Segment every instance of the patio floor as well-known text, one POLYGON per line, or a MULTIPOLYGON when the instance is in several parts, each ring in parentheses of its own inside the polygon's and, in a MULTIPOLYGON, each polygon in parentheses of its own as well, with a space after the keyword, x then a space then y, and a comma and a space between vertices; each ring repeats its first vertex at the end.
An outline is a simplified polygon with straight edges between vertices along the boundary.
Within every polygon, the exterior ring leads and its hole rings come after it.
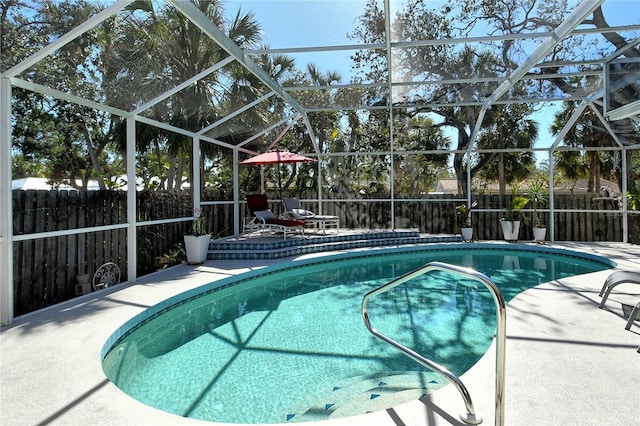
MULTIPOLYGON (((510 302, 507 309, 505 425, 617 425, 637 423, 640 379, 640 321, 627 331, 620 303, 635 304, 640 296, 640 286, 618 286, 603 309, 598 309, 600 287, 610 270, 545 283, 521 294, 510 302)), ((124 394, 106 379, 101 369, 100 356, 103 344, 120 325, 139 312, 171 296, 214 280, 277 263, 295 261, 312 255, 273 260, 209 261, 198 267, 183 265, 143 277, 137 283, 121 285, 82 297, 18 319, 13 326, 3 328, 0 337, 0 423, 5 426, 58 424, 67 425, 209 425, 215 424, 175 416, 140 404, 124 394)), ((461 398, 452 387, 448 386, 431 395, 427 400, 410 402, 390 409, 369 414, 317 423, 328 426, 357 425, 442 425, 461 424, 457 416, 465 411, 461 398)), ((469 390, 484 425, 494 424, 494 380, 495 353, 493 347, 462 379, 469 390)), ((585 251, 607 257, 618 263, 618 269, 640 270, 640 246, 618 243, 558 243, 551 246, 585 251)))

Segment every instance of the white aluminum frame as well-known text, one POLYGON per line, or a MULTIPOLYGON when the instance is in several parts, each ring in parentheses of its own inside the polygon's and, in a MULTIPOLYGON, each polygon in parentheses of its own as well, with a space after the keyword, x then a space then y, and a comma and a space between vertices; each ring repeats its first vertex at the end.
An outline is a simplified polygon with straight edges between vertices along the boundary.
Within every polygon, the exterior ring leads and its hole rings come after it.
MULTIPOLYGON (((383 154, 393 156, 414 153, 395 150, 393 129, 390 138, 390 151, 382 153, 321 153, 307 114, 312 111, 388 109, 391 124, 395 109, 425 106, 451 106, 451 104, 441 104, 368 107, 370 106, 304 108, 292 95, 298 90, 332 90, 346 88, 386 87, 391 95, 396 87, 442 84, 471 83, 471 79, 405 82, 391 80, 374 84, 295 87, 283 88, 251 60, 251 56, 266 54, 278 54, 367 49, 386 49, 389 76, 393 76, 392 49, 443 44, 459 44, 530 38, 547 39, 509 76, 502 79, 486 79, 501 83, 490 97, 481 102, 469 102, 465 104, 482 106, 469 146, 464 152, 468 159, 477 151, 475 144, 485 112, 493 105, 521 102, 531 102, 556 100, 551 98, 519 100, 502 99, 512 86, 522 79, 537 77, 526 75, 533 68, 561 65, 600 65, 605 77, 608 62, 614 60, 624 49, 600 61, 580 61, 559 64, 539 63, 558 42, 570 35, 640 30, 640 25, 629 25, 614 27, 604 30, 575 28, 606 0, 583 0, 555 31, 542 33, 477 37, 443 40, 425 40, 409 42, 387 42, 380 44, 360 44, 281 49, 243 50, 236 45, 193 4, 183 0, 167 0, 215 42, 229 53, 228 57, 168 91, 145 103, 133 111, 125 111, 20 79, 19 74, 131 4, 135 0, 119 0, 33 55, 0 74, 0 119, 4 123, 12 123, 11 92, 13 86, 118 115, 126 119, 127 151, 126 158, 128 185, 127 199, 128 207, 127 223, 74 230, 16 236, 12 235, 11 155, 12 139, 10 125, 0 126, 0 272, 0 320, 3 325, 12 324, 13 317, 13 242, 44 237, 127 228, 127 271, 129 281, 136 281, 136 233, 139 226, 193 220, 192 216, 155 221, 137 222, 135 208, 135 126, 137 121, 191 137, 193 164, 192 172, 193 206, 233 203, 235 211, 234 232, 240 233, 239 153, 256 154, 245 147, 250 141, 288 122, 289 126, 301 117, 318 160, 318 187, 319 213, 322 214, 323 195, 321 159, 326 156, 343 155, 383 154), (241 64, 260 80, 271 91, 208 127, 195 133, 141 116, 145 110, 234 61, 241 64), (207 132, 231 118, 272 97, 279 96, 296 112, 295 116, 287 117, 236 146, 207 136, 207 132), (200 142, 212 143, 233 151, 233 202, 202 202, 200 198, 200 142)), ((593 104, 604 98, 605 90, 600 90, 587 96, 578 109, 592 108, 616 141, 618 148, 600 148, 623 152, 639 146, 627 146, 618 139, 607 121, 637 114, 638 101, 614 111, 606 111, 604 117, 593 104)), ((576 112, 548 150, 550 167, 549 183, 553 182, 553 152, 560 149, 559 144, 580 115, 576 112)), ((390 33, 390 1, 384 0, 386 30, 390 33)), ((623 223, 626 242, 627 222, 627 202, 623 196, 623 223)), ((395 196, 392 184, 390 198, 385 200, 391 203, 393 225, 395 196)), ((593 71, 568 73, 561 76, 579 76, 594 75, 593 71)), ((622 171, 627 172, 626 156, 622 155, 622 171)), ((368 202, 373 200, 345 200, 340 201, 368 202)), ((550 234, 553 235, 553 219, 550 223, 550 234)), ((393 163, 389 177, 393 183, 393 163)), ((467 180, 470 188, 471 176, 468 170, 467 180)), ((552 218, 554 209, 552 202, 549 211, 552 218)), ((565 97, 561 100, 582 98, 565 97)), ((626 182, 621 190, 626 193, 626 182)), ((470 193, 465 201, 471 202, 470 193)))

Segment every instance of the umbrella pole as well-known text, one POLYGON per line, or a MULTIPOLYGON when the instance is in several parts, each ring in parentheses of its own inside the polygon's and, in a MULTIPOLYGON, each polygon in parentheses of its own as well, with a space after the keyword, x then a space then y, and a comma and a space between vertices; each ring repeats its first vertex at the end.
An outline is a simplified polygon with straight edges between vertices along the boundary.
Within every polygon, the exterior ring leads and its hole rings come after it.
POLYGON ((261 193, 265 193, 265 189, 264 170, 264 166, 260 166, 260 171, 261 183, 260 187, 261 191, 261 193))
POLYGON ((281 167, 280 163, 277 164, 278 172, 278 178, 279 188, 280 200, 282 200, 282 191, 281 172, 281 167))

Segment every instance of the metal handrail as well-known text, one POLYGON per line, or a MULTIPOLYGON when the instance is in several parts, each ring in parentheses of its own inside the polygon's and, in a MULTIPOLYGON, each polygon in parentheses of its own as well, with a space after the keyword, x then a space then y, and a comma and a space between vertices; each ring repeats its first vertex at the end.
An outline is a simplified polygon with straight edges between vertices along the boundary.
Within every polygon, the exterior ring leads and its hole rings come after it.
POLYGON ((426 358, 409 348, 381 333, 372 326, 368 316, 367 307, 370 298, 387 291, 395 287, 433 270, 440 270, 452 272, 480 282, 486 286, 492 294, 496 307, 497 322, 496 341, 496 372, 495 395, 495 425, 504 425, 505 353, 506 331, 506 304, 502 293, 489 277, 472 269, 439 262, 431 262, 412 272, 406 274, 365 294, 362 303, 362 316, 367 329, 375 336, 391 345, 421 365, 439 373, 451 382, 460 393, 464 401, 467 413, 460 416, 461 420, 469 424, 478 424, 482 422, 482 418, 476 418, 474 407, 469 392, 460 379, 446 368, 426 358))

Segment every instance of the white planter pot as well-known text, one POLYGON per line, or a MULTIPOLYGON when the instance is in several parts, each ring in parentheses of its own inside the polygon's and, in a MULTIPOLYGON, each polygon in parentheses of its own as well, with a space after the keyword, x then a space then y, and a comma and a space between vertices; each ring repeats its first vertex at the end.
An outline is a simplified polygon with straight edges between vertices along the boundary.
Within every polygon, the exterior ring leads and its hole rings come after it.
POLYGON ((546 228, 540 228, 534 227, 533 229, 534 241, 539 242, 544 242, 546 237, 546 228))
POLYGON ((520 221, 515 221, 513 222, 504 220, 500 221, 502 228, 504 239, 507 241, 517 241, 519 233, 520 225, 520 221))
POLYGON ((91 278, 90 274, 83 274, 81 275, 77 275, 76 278, 78 284, 76 286, 76 295, 80 295, 87 294, 91 292, 91 278))
POLYGON ((536 270, 546 270, 547 268, 547 264, 545 259, 540 257, 538 257, 534 259, 533 265, 536 270))
POLYGON ((195 236, 191 235, 185 235, 184 238, 185 244, 185 248, 187 259, 187 263, 192 265, 195 264, 199 264, 203 263, 206 259, 210 240, 210 235, 195 236))
POLYGON ((472 241, 473 235, 473 228, 462 227, 461 230, 462 239, 465 241, 472 241))

